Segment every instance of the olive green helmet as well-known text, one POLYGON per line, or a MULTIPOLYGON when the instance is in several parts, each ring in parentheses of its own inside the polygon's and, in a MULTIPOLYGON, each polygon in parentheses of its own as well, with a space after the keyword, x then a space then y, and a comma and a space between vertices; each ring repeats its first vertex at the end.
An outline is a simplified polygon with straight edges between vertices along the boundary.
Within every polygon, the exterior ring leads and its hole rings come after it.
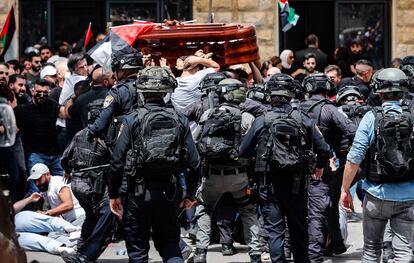
POLYGON ((177 82, 173 76, 170 70, 166 68, 157 66, 147 67, 140 71, 138 74, 136 82, 137 92, 148 93, 152 92, 161 93, 166 93, 173 92, 177 86, 177 82))
POLYGON ((395 68, 386 68, 381 70, 374 76, 373 80, 377 84, 374 86, 378 89, 374 91, 378 93, 397 92, 408 92, 409 88, 408 78, 402 70, 395 68))
POLYGON ((219 93, 225 100, 229 102, 238 104, 244 102, 246 98, 246 94, 247 90, 246 85, 241 82, 238 80, 230 78, 226 78, 218 83, 219 93))

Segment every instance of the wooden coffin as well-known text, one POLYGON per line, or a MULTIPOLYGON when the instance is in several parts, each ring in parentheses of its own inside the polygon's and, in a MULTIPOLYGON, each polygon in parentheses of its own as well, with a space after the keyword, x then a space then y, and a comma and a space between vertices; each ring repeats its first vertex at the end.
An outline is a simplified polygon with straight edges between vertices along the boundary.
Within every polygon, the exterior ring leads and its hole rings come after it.
POLYGON ((198 50, 202 49, 206 53, 213 52, 213 59, 222 66, 252 62, 260 59, 257 45, 255 28, 253 25, 212 23, 214 24, 192 24, 156 27, 139 36, 133 45, 145 55, 149 53, 156 63, 162 57, 166 58, 170 66, 175 66, 176 59, 182 56, 187 56, 192 55, 198 50))

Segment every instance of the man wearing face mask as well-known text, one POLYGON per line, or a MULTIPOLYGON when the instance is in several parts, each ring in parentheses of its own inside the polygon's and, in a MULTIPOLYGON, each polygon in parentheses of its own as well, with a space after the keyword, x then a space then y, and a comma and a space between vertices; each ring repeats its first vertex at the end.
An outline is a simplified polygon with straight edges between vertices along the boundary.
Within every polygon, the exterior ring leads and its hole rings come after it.
MULTIPOLYGON (((17 124, 18 127, 23 136, 24 146, 27 153, 27 167, 29 171, 35 163, 43 163, 49 167, 53 175, 58 175, 63 176, 63 170, 60 163, 60 157, 58 153, 57 136, 56 121, 58 117, 64 116, 64 108, 59 106, 57 102, 49 98, 50 88, 50 84, 44 80, 37 80, 34 86, 33 93, 33 104, 20 105, 15 108, 15 112, 17 124)), ((29 192, 33 192, 38 190, 34 184, 29 184, 29 192)))

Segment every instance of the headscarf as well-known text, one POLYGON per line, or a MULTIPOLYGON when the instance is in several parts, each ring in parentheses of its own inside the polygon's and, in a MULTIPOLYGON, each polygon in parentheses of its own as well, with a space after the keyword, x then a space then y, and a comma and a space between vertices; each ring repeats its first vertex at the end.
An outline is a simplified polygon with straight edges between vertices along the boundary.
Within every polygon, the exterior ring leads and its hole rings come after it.
POLYGON ((283 68, 288 69, 290 69, 292 65, 289 65, 288 62, 288 58, 290 53, 294 54, 293 53, 291 50, 287 49, 286 49, 281 52, 280 57, 283 68))

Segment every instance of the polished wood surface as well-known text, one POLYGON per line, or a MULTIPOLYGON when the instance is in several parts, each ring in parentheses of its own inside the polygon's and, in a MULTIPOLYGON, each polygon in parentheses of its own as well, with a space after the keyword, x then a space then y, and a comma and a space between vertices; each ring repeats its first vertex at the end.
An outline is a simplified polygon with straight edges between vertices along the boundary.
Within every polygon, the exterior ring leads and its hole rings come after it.
POLYGON ((197 50, 201 49, 206 53, 212 52, 214 60, 222 66, 252 62, 260 59, 258 51, 255 28, 253 25, 212 23, 214 24, 198 24, 169 26, 158 26, 139 36, 134 44, 136 48, 146 54, 150 54, 156 63, 162 57, 166 58, 170 66, 174 66, 178 57, 193 55, 197 50))

